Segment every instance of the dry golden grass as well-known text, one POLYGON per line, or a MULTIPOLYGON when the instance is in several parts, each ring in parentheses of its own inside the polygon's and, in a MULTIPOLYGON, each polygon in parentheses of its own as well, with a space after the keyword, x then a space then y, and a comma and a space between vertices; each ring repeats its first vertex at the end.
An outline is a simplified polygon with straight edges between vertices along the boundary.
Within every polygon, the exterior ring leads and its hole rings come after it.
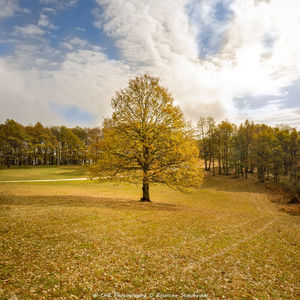
POLYGON ((246 180, 207 176, 202 189, 191 194, 183 194, 161 186, 151 188, 153 203, 139 203, 140 187, 129 185, 97 184, 93 182, 69 182, 0 184, 0 237, 1 241, 0 276, 0 297, 41 298, 91 298, 93 294, 111 293, 146 294, 154 293, 180 295, 184 293, 208 294, 208 298, 261 299, 296 299, 300 297, 299 275, 299 216, 292 216, 279 211, 277 204, 272 202, 272 195, 252 179, 246 180))

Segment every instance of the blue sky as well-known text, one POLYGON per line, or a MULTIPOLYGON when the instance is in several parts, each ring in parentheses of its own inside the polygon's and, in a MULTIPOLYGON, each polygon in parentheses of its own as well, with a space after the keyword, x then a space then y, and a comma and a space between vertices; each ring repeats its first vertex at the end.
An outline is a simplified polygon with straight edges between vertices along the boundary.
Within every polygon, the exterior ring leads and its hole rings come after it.
POLYGON ((195 122, 201 116, 212 116, 218 121, 227 118, 237 123, 248 119, 273 125, 284 123, 300 127, 300 107, 299 100, 300 86, 300 38, 294 34, 300 30, 298 10, 300 3, 296 0, 249 1, 231 0, 168 0, 162 1, 130 0, 0 0, 0 81, 1 103, 0 122, 9 117, 26 124, 40 121, 47 124, 59 124, 89 126, 100 125, 102 120, 111 114, 110 101, 116 90, 126 86, 128 79, 140 74, 147 73, 159 76, 162 82, 172 93, 177 104, 181 106, 187 118, 195 122))
POLYGON ((47 26, 38 26, 46 32, 43 35, 43 42, 57 50, 66 51, 62 44, 67 40, 76 37, 87 41, 92 45, 97 46, 101 46, 102 50, 112 59, 118 59, 118 50, 114 45, 114 41, 107 36, 101 29, 95 27, 95 14, 101 14, 101 6, 97 5, 95 1, 91 0, 77 1, 72 5, 63 5, 55 3, 66 3, 69 1, 51 1, 23 0, 19 5, 19 9, 14 17, 1 19, 1 37, 0 50, 2 55, 9 54, 18 46, 20 42, 28 44, 36 44, 40 43, 39 36, 29 35, 14 34, 16 28, 29 26, 38 24, 43 15, 51 25, 47 26))

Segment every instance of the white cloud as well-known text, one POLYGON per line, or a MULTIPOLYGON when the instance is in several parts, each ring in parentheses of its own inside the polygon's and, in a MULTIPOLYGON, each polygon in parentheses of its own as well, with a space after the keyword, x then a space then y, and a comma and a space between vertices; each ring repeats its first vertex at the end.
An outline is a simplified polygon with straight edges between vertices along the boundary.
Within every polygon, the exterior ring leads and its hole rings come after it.
MULTIPOLYGON (((40 16, 36 24, 29 24, 22 26, 16 26, 14 31, 13 34, 25 39, 29 37, 34 38, 40 38, 45 34, 47 33, 47 30, 54 30, 58 29, 58 27, 52 24, 47 15, 43 13, 40 13, 40 16)), ((46 7, 41 10, 44 12, 55 12, 55 10, 46 7)))
POLYGON ((43 14, 40 14, 40 17, 38 21, 37 26, 50 29, 55 30, 59 28, 59 27, 56 26, 51 23, 47 15, 43 14))
POLYGON ((22 70, 13 66, 13 65, 6 62, 0 58, 0 79, 1 103, 0 118, 2 122, 8 118, 12 118, 19 122, 26 124, 35 122, 39 120, 49 124, 56 122, 64 122, 50 112, 45 101, 41 97, 43 93, 42 81, 36 72, 22 70), (35 79, 39 78, 38 81, 35 79))
POLYGON ((32 24, 27 25, 22 27, 21 26, 17 26, 14 33, 18 35, 27 36, 40 36, 44 34, 45 34, 45 30, 41 29, 39 26, 32 24))
POLYGON ((42 15, 41 13, 40 18, 38 21, 38 26, 44 27, 48 27, 50 24, 49 20, 47 16, 43 14, 42 15))
POLYGON ((264 1, 251 1, 235 0, 230 7, 235 17, 228 23, 219 23, 213 18, 216 1, 163 1, 150 1, 134 0, 130 1, 114 0, 98 0, 98 4, 105 5, 104 13, 97 25, 102 26, 105 32, 114 38, 124 60, 129 64, 137 67, 139 73, 147 71, 160 75, 164 84, 168 85, 188 117, 196 118, 191 107, 198 108, 199 114, 212 110, 208 108, 216 105, 216 112, 212 114, 217 117, 223 117, 235 118, 237 113, 232 101, 235 98, 250 95, 279 95, 282 89, 300 77, 300 36, 294 33, 300 31, 300 22, 299 18, 300 4, 297 0, 286 0, 283 5, 282 0, 264 1), (213 28, 213 34, 220 39, 220 33, 225 33, 225 41, 220 53, 208 59, 199 59, 198 54, 197 36, 203 34, 203 28, 212 24, 216 24, 213 28), (271 49, 265 45, 265 39, 268 34, 274 35, 274 43, 271 49), (193 6, 193 23, 189 21, 186 11, 187 5, 193 6), (196 27, 197 19, 199 28, 196 27), (225 112, 222 116, 223 108, 225 112))
POLYGON ((85 40, 81 39, 77 37, 72 38, 69 42, 70 44, 74 46, 78 46, 82 48, 86 47, 86 45, 87 47, 89 43, 85 40))
MULTIPOLYGON (((0 120, 3 121, 7 118, 13 118, 18 121, 26 124, 41 121, 47 124, 58 124, 77 125, 62 119, 50 110, 50 103, 57 103, 61 105, 78 107, 96 116, 97 125, 100 125, 104 116, 109 116, 111 112, 110 101, 117 87, 121 87, 125 85, 129 77, 133 76, 128 67, 120 62, 108 60, 104 54, 90 50, 78 50, 67 55, 65 60, 59 69, 50 70, 41 72, 36 68, 25 70, 12 62, 8 63, 0 58, 0 89, 2 94, 1 101, 0 120), (11 82, 14 82, 13 87, 11 82)), ((39 63, 44 64, 45 61, 39 59, 35 61, 35 65, 39 63)))
POLYGON ((55 14, 56 12, 53 8, 47 7, 43 7, 42 10, 43 12, 47 12, 55 14))
POLYGON ((63 47, 69 50, 73 50, 74 48, 71 44, 67 42, 63 42, 62 45, 63 47))
POLYGON ((300 37, 294 33, 300 29, 300 21, 298 12, 300 8, 300 2, 293 0, 285 0, 284 6, 280 0, 266 1, 256 1, 256 4, 246 1, 237 0, 232 7, 236 17, 234 19, 228 31, 227 42, 219 59, 223 61, 226 56, 230 55, 230 61, 235 64, 229 71, 234 83, 238 83, 240 87, 239 94, 264 95, 269 95, 280 94, 281 89, 290 84, 300 76, 300 37), (274 38, 274 44, 271 49, 265 46, 264 39, 271 34, 274 38))
MULTIPOLYGON (((195 121, 201 116, 212 116, 219 120, 226 117, 238 121, 245 117, 274 124, 281 123, 286 120, 292 124, 299 124, 299 108, 283 108, 282 101, 261 104, 259 109, 238 109, 233 100, 259 96, 274 95, 281 99, 284 89, 300 78, 300 35, 295 34, 300 31, 300 2, 296 0, 249 1, 239 0, 222 0, 232 12, 232 18, 225 21, 216 17, 216 6, 219 0, 208 1, 186 0, 151 0, 96 0, 102 7, 102 14, 95 12, 95 24, 114 40, 120 55, 119 61, 108 59, 101 49, 91 45, 85 40, 74 37, 62 41, 61 45, 68 49, 68 53, 56 69, 51 71, 42 69, 38 65, 45 65, 45 59, 51 61, 48 54, 36 61, 33 54, 30 58, 33 62, 32 71, 24 71, 21 66, 14 63, 13 72, 9 75, 18 77, 17 84, 21 92, 17 100, 26 103, 33 97, 40 104, 35 107, 46 107, 48 103, 57 101, 65 105, 76 105, 98 115, 100 119, 110 113, 110 99, 116 90, 125 86, 129 77, 146 72, 160 76, 163 85, 167 86, 187 116, 195 121), (212 52, 206 57, 199 57, 199 50, 220 45, 219 53, 212 52), (206 29, 210 29, 209 42, 205 42, 206 29), (29 85, 24 83, 23 76, 31 81, 29 85)), ((27 29, 18 29, 22 34, 42 35, 44 30, 35 25, 29 25, 27 29)), ((4 74, 11 69, 7 62, 1 70, 4 74)), ((40 0, 47 4, 56 4, 57 0, 40 0)), ((27 61, 24 50, 18 61, 27 61)), ((7 99, 9 99, 9 88, 5 86, 7 99)), ((47 19, 41 20, 46 28, 47 19)), ((39 51, 34 49, 30 53, 39 51)))
POLYGON ((124 0, 98 0, 99 3, 105 6, 105 11, 103 15, 104 21, 103 28, 106 33, 115 39, 118 47, 120 48, 122 56, 128 63, 144 65, 158 65, 168 63, 177 57, 183 57, 187 60, 197 60, 197 48, 192 29, 189 25, 188 17, 184 7, 187 1, 181 0, 177 1, 167 0, 163 2, 157 1, 134 0, 129 2, 124 0), (165 9, 169 7, 173 9, 165 9))
POLYGON ((20 9, 16 0, 0 0, 0 18, 7 18, 12 16, 20 9))
POLYGON ((34 43, 26 43, 27 40, 33 41, 29 39, 24 36, 25 43, 22 43, 22 40, 21 40, 12 54, 3 58, 7 62, 8 66, 11 65, 12 69, 17 70, 21 72, 27 70, 36 70, 36 73, 43 77, 44 77, 47 72, 47 70, 55 68, 57 69, 60 65, 58 58, 64 59, 64 54, 62 51, 54 49, 49 46, 44 38, 39 36, 34 36, 34 43))
POLYGON ((78 4, 78 0, 63 0, 65 1, 57 0, 40 0, 40 2, 41 4, 52 5, 59 9, 65 9, 67 7, 74 7, 78 4))
POLYGON ((284 108, 280 99, 276 101, 272 101, 268 102, 263 106, 259 108, 253 109, 249 109, 241 111, 238 115, 237 120, 242 121, 248 119, 257 123, 264 123, 275 126, 278 125, 285 124, 289 125, 293 127, 298 127, 299 129, 300 109, 298 108, 284 108))
POLYGON ((76 50, 83 49, 87 50, 100 51, 101 49, 99 46, 91 45, 87 40, 81 39, 77 37, 74 37, 70 38, 61 43, 61 45, 65 48, 69 50, 76 50))
POLYGON ((85 28, 79 27, 74 28, 78 31, 86 32, 85 31, 87 30, 85 28))
POLYGON ((68 54, 60 70, 51 72, 51 78, 49 81, 49 95, 53 94, 53 89, 57 90, 55 97, 64 101, 64 104, 75 105, 82 107, 84 107, 91 112, 96 113, 99 118, 102 116, 108 116, 111 110, 110 107, 110 99, 115 94, 116 86, 121 87, 126 83, 131 74, 129 68, 125 64, 115 61, 108 60, 106 56, 102 53, 89 50, 78 50, 78 51, 68 54))

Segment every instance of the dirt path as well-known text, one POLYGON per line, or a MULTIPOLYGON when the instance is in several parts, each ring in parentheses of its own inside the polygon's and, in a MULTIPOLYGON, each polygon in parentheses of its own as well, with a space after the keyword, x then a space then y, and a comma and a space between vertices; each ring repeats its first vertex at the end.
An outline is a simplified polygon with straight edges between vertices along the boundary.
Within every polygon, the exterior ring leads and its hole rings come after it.
MULTIPOLYGON (((212 255, 205 257, 200 260, 195 264, 190 262, 184 269, 185 271, 189 271, 195 267, 207 262, 211 260, 226 254, 235 248, 239 247, 242 244, 250 241, 258 235, 263 232, 269 227, 273 224, 278 221, 279 217, 275 215, 271 208, 266 206, 265 199, 262 199, 258 191, 249 186, 249 191, 251 195, 249 199, 257 209, 259 212, 260 216, 246 221, 240 224, 235 225, 227 229, 215 233, 208 236, 211 238, 219 235, 223 233, 228 232, 236 228, 240 228, 254 220, 258 221, 265 218, 268 219, 271 217, 272 219, 267 221, 264 225, 250 233, 250 232, 244 237, 228 246, 218 251, 212 255)), ((289 244, 286 240, 285 243, 289 244)))

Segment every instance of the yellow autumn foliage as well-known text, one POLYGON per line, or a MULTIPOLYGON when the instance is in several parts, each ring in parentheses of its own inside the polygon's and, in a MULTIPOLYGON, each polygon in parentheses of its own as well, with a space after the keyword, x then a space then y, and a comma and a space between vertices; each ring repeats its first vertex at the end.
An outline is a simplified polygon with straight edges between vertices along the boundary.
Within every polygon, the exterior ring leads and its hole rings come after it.
POLYGON ((129 81, 128 87, 119 91, 112 100, 113 113, 112 117, 103 121, 103 137, 97 146, 100 150, 96 162, 91 168, 92 174, 103 181, 125 181, 137 183, 143 183, 143 196, 141 200, 150 201, 149 194, 149 183, 162 183, 181 190, 200 187, 203 179, 203 173, 199 159, 198 148, 194 138, 194 132, 184 118, 180 109, 173 104, 173 98, 167 90, 159 84, 159 79, 148 75, 144 75, 129 81))

